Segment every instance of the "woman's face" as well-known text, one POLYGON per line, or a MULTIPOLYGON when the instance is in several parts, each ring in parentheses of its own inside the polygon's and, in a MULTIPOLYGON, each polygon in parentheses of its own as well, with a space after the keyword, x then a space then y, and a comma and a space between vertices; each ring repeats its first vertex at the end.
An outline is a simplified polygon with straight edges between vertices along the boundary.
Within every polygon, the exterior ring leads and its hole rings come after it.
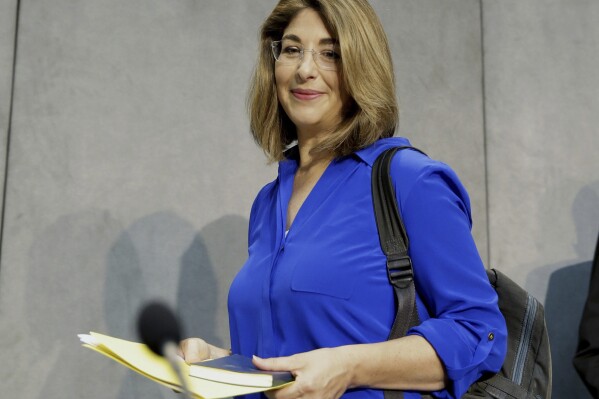
MULTIPOLYGON (((299 136, 304 132, 312 134, 334 129, 341 120, 343 107, 348 97, 340 87, 340 67, 335 71, 320 68, 314 61, 313 52, 306 51, 302 60, 299 64, 291 65, 283 65, 279 62, 275 62, 275 78, 279 102, 288 116, 297 128, 299 136)), ((284 46, 291 45, 301 47, 308 50, 320 51, 330 49, 335 49, 334 41, 316 10, 308 8, 301 11, 293 18, 283 33, 283 40, 284 46)))

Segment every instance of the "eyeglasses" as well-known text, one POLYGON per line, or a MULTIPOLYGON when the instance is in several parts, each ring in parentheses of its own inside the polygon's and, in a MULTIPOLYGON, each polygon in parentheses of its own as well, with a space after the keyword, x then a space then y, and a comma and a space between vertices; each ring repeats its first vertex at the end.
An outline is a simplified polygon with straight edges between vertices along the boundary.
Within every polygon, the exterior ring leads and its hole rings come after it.
POLYGON ((280 41, 273 41, 271 45, 274 57, 276 61, 283 65, 297 65, 301 63, 304 57, 304 52, 311 52, 314 60, 318 67, 327 70, 337 70, 337 69, 341 61, 341 55, 334 49, 325 49, 318 51, 314 49, 305 49, 300 45, 293 42, 287 43, 280 41))

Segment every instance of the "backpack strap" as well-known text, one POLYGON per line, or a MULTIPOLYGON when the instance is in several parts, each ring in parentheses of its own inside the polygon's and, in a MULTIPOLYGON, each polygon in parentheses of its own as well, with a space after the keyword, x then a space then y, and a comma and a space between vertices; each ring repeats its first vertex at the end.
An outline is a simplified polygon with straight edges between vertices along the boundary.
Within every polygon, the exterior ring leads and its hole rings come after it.
MULTIPOLYGON (((400 214, 390 173, 391 160, 397 151, 405 149, 410 149, 420 152, 425 155, 422 151, 410 146, 402 146, 388 149, 378 156, 373 166, 371 182, 374 211, 379 235, 380 245, 387 258, 387 271, 389 282, 394 288, 397 305, 397 312, 388 340, 405 336, 410 327, 419 324, 416 302, 413 267, 408 253, 409 241, 400 214)), ((403 392, 398 390, 385 390, 385 399, 403 399, 403 392)))
POLYGON ((534 396, 525 389, 511 380, 500 375, 500 374, 496 374, 491 378, 484 381, 479 381, 475 383, 481 386, 485 392, 496 395, 499 397, 506 397, 508 395, 507 397, 519 398, 534 399, 534 396))
POLYGON ((394 288, 397 304, 397 314, 388 339, 398 338, 405 335, 410 326, 418 324, 418 315, 416 309, 412 262, 408 254, 409 242, 399 211, 396 199, 394 186, 390 174, 390 164, 396 152, 408 148, 413 150, 413 147, 403 146, 392 148, 383 152, 375 161, 372 171, 372 192, 374 211, 379 235, 380 245, 387 258, 387 271, 389 282, 394 288))

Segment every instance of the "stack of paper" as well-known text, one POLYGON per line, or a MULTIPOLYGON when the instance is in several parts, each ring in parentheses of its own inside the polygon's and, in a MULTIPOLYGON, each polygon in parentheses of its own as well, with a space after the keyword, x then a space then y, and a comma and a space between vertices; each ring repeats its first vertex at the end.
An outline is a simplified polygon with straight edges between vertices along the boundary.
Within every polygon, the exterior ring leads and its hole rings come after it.
MULTIPOLYGON (((112 359, 140 374, 154 381, 177 391, 181 391, 181 387, 177 376, 170 366, 167 360, 155 354, 145 345, 116 338, 92 332, 88 334, 80 334, 79 337, 84 346, 112 359)), ((218 399, 259 392, 282 387, 290 383, 289 381, 275 387, 259 387, 217 382, 189 376, 189 365, 181 359, 181 369, 187 384, 190 393, 199 399, 218 399)))

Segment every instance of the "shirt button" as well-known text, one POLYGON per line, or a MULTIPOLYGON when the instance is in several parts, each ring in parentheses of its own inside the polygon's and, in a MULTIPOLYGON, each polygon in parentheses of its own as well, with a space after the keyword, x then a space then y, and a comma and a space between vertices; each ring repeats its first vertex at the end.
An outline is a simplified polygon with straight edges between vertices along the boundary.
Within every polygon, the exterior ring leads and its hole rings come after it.
POLYGON ((492 332, 488 334, 488 340, 491 341, 494 339, 494 335, 492 332))

